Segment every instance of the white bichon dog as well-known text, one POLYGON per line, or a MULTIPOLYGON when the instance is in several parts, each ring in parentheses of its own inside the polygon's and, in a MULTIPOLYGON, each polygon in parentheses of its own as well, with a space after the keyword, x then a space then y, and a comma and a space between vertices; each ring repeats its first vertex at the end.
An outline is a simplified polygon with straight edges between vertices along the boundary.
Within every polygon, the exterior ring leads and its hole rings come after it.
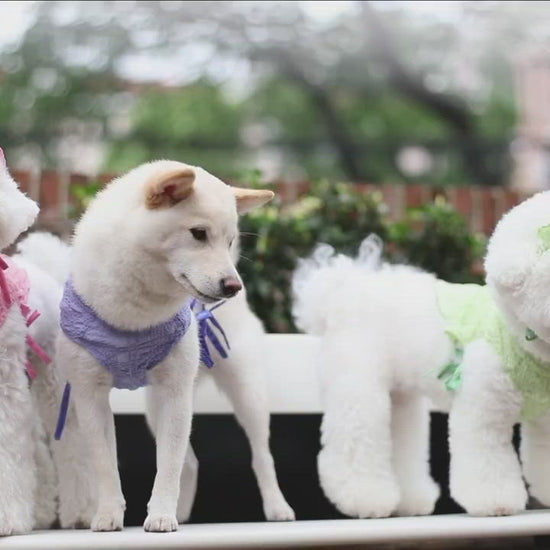
POLYGON ((45 527, 51 522, 51 517, 58 520, 62 528, 89 527, 95 507, 95 481, 92 473, 90 455, 86 440, 76 421, 73 403, 69 405, 69 413, 62 440, 56 441, 55 434, 65 381, 55 361, 55 342, 59 332, 60 303, 63 290, 62 284, 69 270, 70 247, 55 236, 48 233, 33 232, 17 245, 18 253, 13 259, 27 272, 31 287, 28 303, 42 314, 30 328, 31 335, 54 361, 47 363, 37 357, 32 360, 37 374, 31 385, 36 411, 36 418, 42 420, 47 444, 46 452, 53 457, 53 465, 43 460, 39 462, 37 504, 37 513, 47 516, 37 525, 45 527), (53 499, 53 512, 50 506, 53 499))
MULTIPOLYGON (((63 287, 39 265, 55 275, 57 271, 66 271, 68 261, 67 246, 50 234, 32 234, 18 245, 18 254, 13 257, 0 255, 0 382, 2 388, 0 434, 0 535, 25 533, 34 528, 50 528, 59 518, 62 528, 89 524, 92 511, 88 495, 93 494, 94 484, 90 476, 85 444, 74 422, 68 424, 64 442, 54 442, 53 437, 64 383, 50 358, 54 356, 54 345, 59 329, 59 305, 63 287)), ((21 192, 9 173, 0 148, 0 248, 7 247, 32 225, 38 213, 38 205, 21 192)))
MULTIPOLYGON (((527 498, 522 472, 530 487, 530 493, 545 505, 550 505, 550 296, 547 290, 550 280, 550 192, 538 194, 515 208, 501 220, 491 238, 486 259, 487 286, 449 284, 411 268, 382 264, 377 267, 333 255, 331 249, 321 248, 311 260, 303 262, 294 276, 294 312, 299 328, 322 336, 320 371, 325 396, 325 413, 322 426, 322 449, 318 460, 321 483, 329 499, 345 514, 362 517, 423 514, 432 512, 438 492, 428 472, 428 399, 440 410, 449 409, 450 477, 451 496, 473 515, 508 515, 525 509, 527 498), (511 442, 513 425, 522 421, 522 469, 511 442)), ((380 252, 380 246, 370 241, 371 258, 380 252)))
POLYGON ((302 261, 294 275, 293 286, 294 294, 293 313, 299 329, 322 337, 319 355, 319 373, 323 395, 322 448, 318 458, 320 482, 325 494, 341 512, 354 517, 384 517, 396 512, 402 515, 419 515, 432 513, 439 491, 429 472, 429 403, 425 395, 429 389, 448 402, 445 389, 436 376, 424 376, 431 369, 435 371, 450 359, 452 347, 445 333, 435 302, 434 290, 435 278, 412 268, 382 264, 380 260, 382 246, 379 239, 372 236, 362 243, 357 261, 344 256, 334 256, 334 250, 325 244, 318 247, 311 259, 302 261), (432 336, 440 333, 439 339, 432 336))
MULTIPOLYGON (((35 412, 28 380, 36 375, 33 365, 27 361, 27 342, 31 343, 41 356, 42 351, 33 340, 28 328, 37 317, 29 306, 29 279, 25 270, 8 256, 0 255, 0 385, 1 389, 0 410, 0 470, 1 474, 0 493, 0 535, 5 535, 28 532, 35 526, 46 527, 55 519, 55 504, 53 495, 39 495, 42 486, 37 482, 37 472, 44 473, 52 469, 40 421, 35 412), (44 506, 34 506, 38 498, 44 506)), ((0 248, 4 249, 32 225, 38 213, 38 206, 20 190, 8 171, 3 154, 0 148, 0 248)))

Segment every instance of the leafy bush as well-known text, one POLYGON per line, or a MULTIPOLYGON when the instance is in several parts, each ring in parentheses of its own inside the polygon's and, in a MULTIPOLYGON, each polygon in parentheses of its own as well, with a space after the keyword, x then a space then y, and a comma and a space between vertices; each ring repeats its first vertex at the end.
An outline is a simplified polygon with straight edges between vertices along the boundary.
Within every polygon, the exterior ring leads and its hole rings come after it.
MULTIPOLYGON (((381 194, 377 192, 367 193, 349 184, 320 181, 313 184, 309 192, 292 204, 283 204, 277 199, 265 207, 252 212, 241 219, 241 257, 239 268, 247 288, 250 304, 270 332, 292 332, 296 330, 291 315, 290 280, 298 258, 309 255, 317 242, 323 242, 334 246, 337 251, 355 255, 360 242, 370 233, 377 233, 385 242, 385 256, 390 261, 417 265, 444 279, 455 282, 482 282, 480 262, 484 249, 484 238, 469 231, 464 219, 442 197, 419 208, 410 209, 403 220, 396 222, 390 220, 381 194)), ((99 187, 95 185, 75 186, 73 195, 77 202, 76 215, 85 208, 99 187)), ((240 174, 239 180, 253 187, 265 187, 258 171, 240 174)))
POLYGON ((337 251, 355 255, 360 242, 371 232, 377 233, 386 242, 385 255, 389 261, 417 265, 444 279, 455 282, 481 282, 480 261, 484 248, 484 237, 470 233, 464 219, 442 197, 419 208, 409 210, 404 220, 395 223, 389 220, 386 208, 379 193, 364 193, 348 184, 320 182, 313 185, 310 192, 293 204, 283 205, 276 203, 251 213, 242 219, 242 259, 239 267, 246 285, 251 305, 270 332, 294 332, 295 328, 291 316, 290 280, 298 258, 309 255, 316 243, 323 242, 334 246, 337 251))
POLYGON ((419 266, 443 279, 453 282, 482 282, 481 260, 485 247, 485 237, 470 233, 463 217, 442 197, 437 197, 432 203, 428 203, 418 208, 409 209, 403 221, 388 224, 388 238, 392 261, 408 263, 419 266))

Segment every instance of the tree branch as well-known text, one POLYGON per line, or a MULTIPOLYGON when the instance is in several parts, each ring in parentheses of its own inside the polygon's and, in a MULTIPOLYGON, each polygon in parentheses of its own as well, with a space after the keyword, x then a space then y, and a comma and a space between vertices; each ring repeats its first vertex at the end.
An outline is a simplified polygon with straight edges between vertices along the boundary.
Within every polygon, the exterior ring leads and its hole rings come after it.
POLYGON ((477 183, 487 185, 493 185, 498 183, 487 168, 480 148, 472 114, 464 102, 457 98, 429 90, 425 85, 420 75, 414 74, 403 65, 394 46, 394 41, 377 14, 368 1, 361 1, 362 12, 365 23, 372 34, 381 56, 389 72, 389 78, 391 82, 402 94, 433 111, 451 125, 459 141, 461 153, 466 167, 477 183))
POLYGON ((338 154, 341 165, 348 179, 357 182, 363 180, 361 168, 358 163, 357 150, 344 124, 340 118, 328 92, 321 86, 309 79, 286 54, 279 54, 276 58, 282 73, 299 85, 307 92, 312 102, 315 106, 323 121, 329 138, 338 154))

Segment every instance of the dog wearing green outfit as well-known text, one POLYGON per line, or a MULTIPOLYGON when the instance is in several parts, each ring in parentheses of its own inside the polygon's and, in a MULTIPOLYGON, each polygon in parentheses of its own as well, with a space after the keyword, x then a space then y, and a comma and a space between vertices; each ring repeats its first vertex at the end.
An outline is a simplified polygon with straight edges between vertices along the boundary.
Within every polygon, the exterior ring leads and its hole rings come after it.
MULTIPOLYGON (((504 216, 491 236, 485 261, 487 286, 450 284, 413 268, 334 255, 334 251, 325 245, 300 265, 294 277, 294 314, 299 329, 322 337, 318 369, 323 397, 324 413, 318 466, 320 481, 325 494, 343 513, 357 517, 430 514, 439 495, 429 471, 429 409, 449 411, 450 487, 452 497, 472 515, 510 515, 525 509, 528 491, 544 505, 550 505, 550 191, 530 198, 504 216), (521 464, 512 444, 513 425, 521 423, 521 464)), ((380 255, 380 246, 371 256, 380 255)))

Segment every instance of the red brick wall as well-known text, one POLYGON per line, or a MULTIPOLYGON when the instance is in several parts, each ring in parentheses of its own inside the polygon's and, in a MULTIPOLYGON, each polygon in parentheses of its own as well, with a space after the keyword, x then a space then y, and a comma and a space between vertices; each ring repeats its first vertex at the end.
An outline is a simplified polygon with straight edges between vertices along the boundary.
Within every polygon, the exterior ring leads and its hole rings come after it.
MULTIPOLYGON (((418 206, 438 196, 443 196, 465 216, 471 229, 477 232, 490 233, 501 216, 524 198, 514 191, 506 188, 450 187, 436 187, 424 185, 409 185, 360 183, 355 185, 366 192, 377 190, 381 192, 393 218, 399 219, 408 207, 418 206)), ((116 174, 102 174, 96 177, 90 177, 79 174, 68 174, 47 170, 37 173, 22 171, 13 171, 12 175, 29 195, 40 203, 41 209, 39 225, 44 228, 59 231, 67 230, 71 225, 68 219, 70 208, 75 203, 70 190, 71 185, 91 183, 99 181, 103 183, 110 181, 116 174)), ((294 182, 276 182, 276 190, 283 200, 289 202, 308 191, 309 185, 308 181, 294 182)))

